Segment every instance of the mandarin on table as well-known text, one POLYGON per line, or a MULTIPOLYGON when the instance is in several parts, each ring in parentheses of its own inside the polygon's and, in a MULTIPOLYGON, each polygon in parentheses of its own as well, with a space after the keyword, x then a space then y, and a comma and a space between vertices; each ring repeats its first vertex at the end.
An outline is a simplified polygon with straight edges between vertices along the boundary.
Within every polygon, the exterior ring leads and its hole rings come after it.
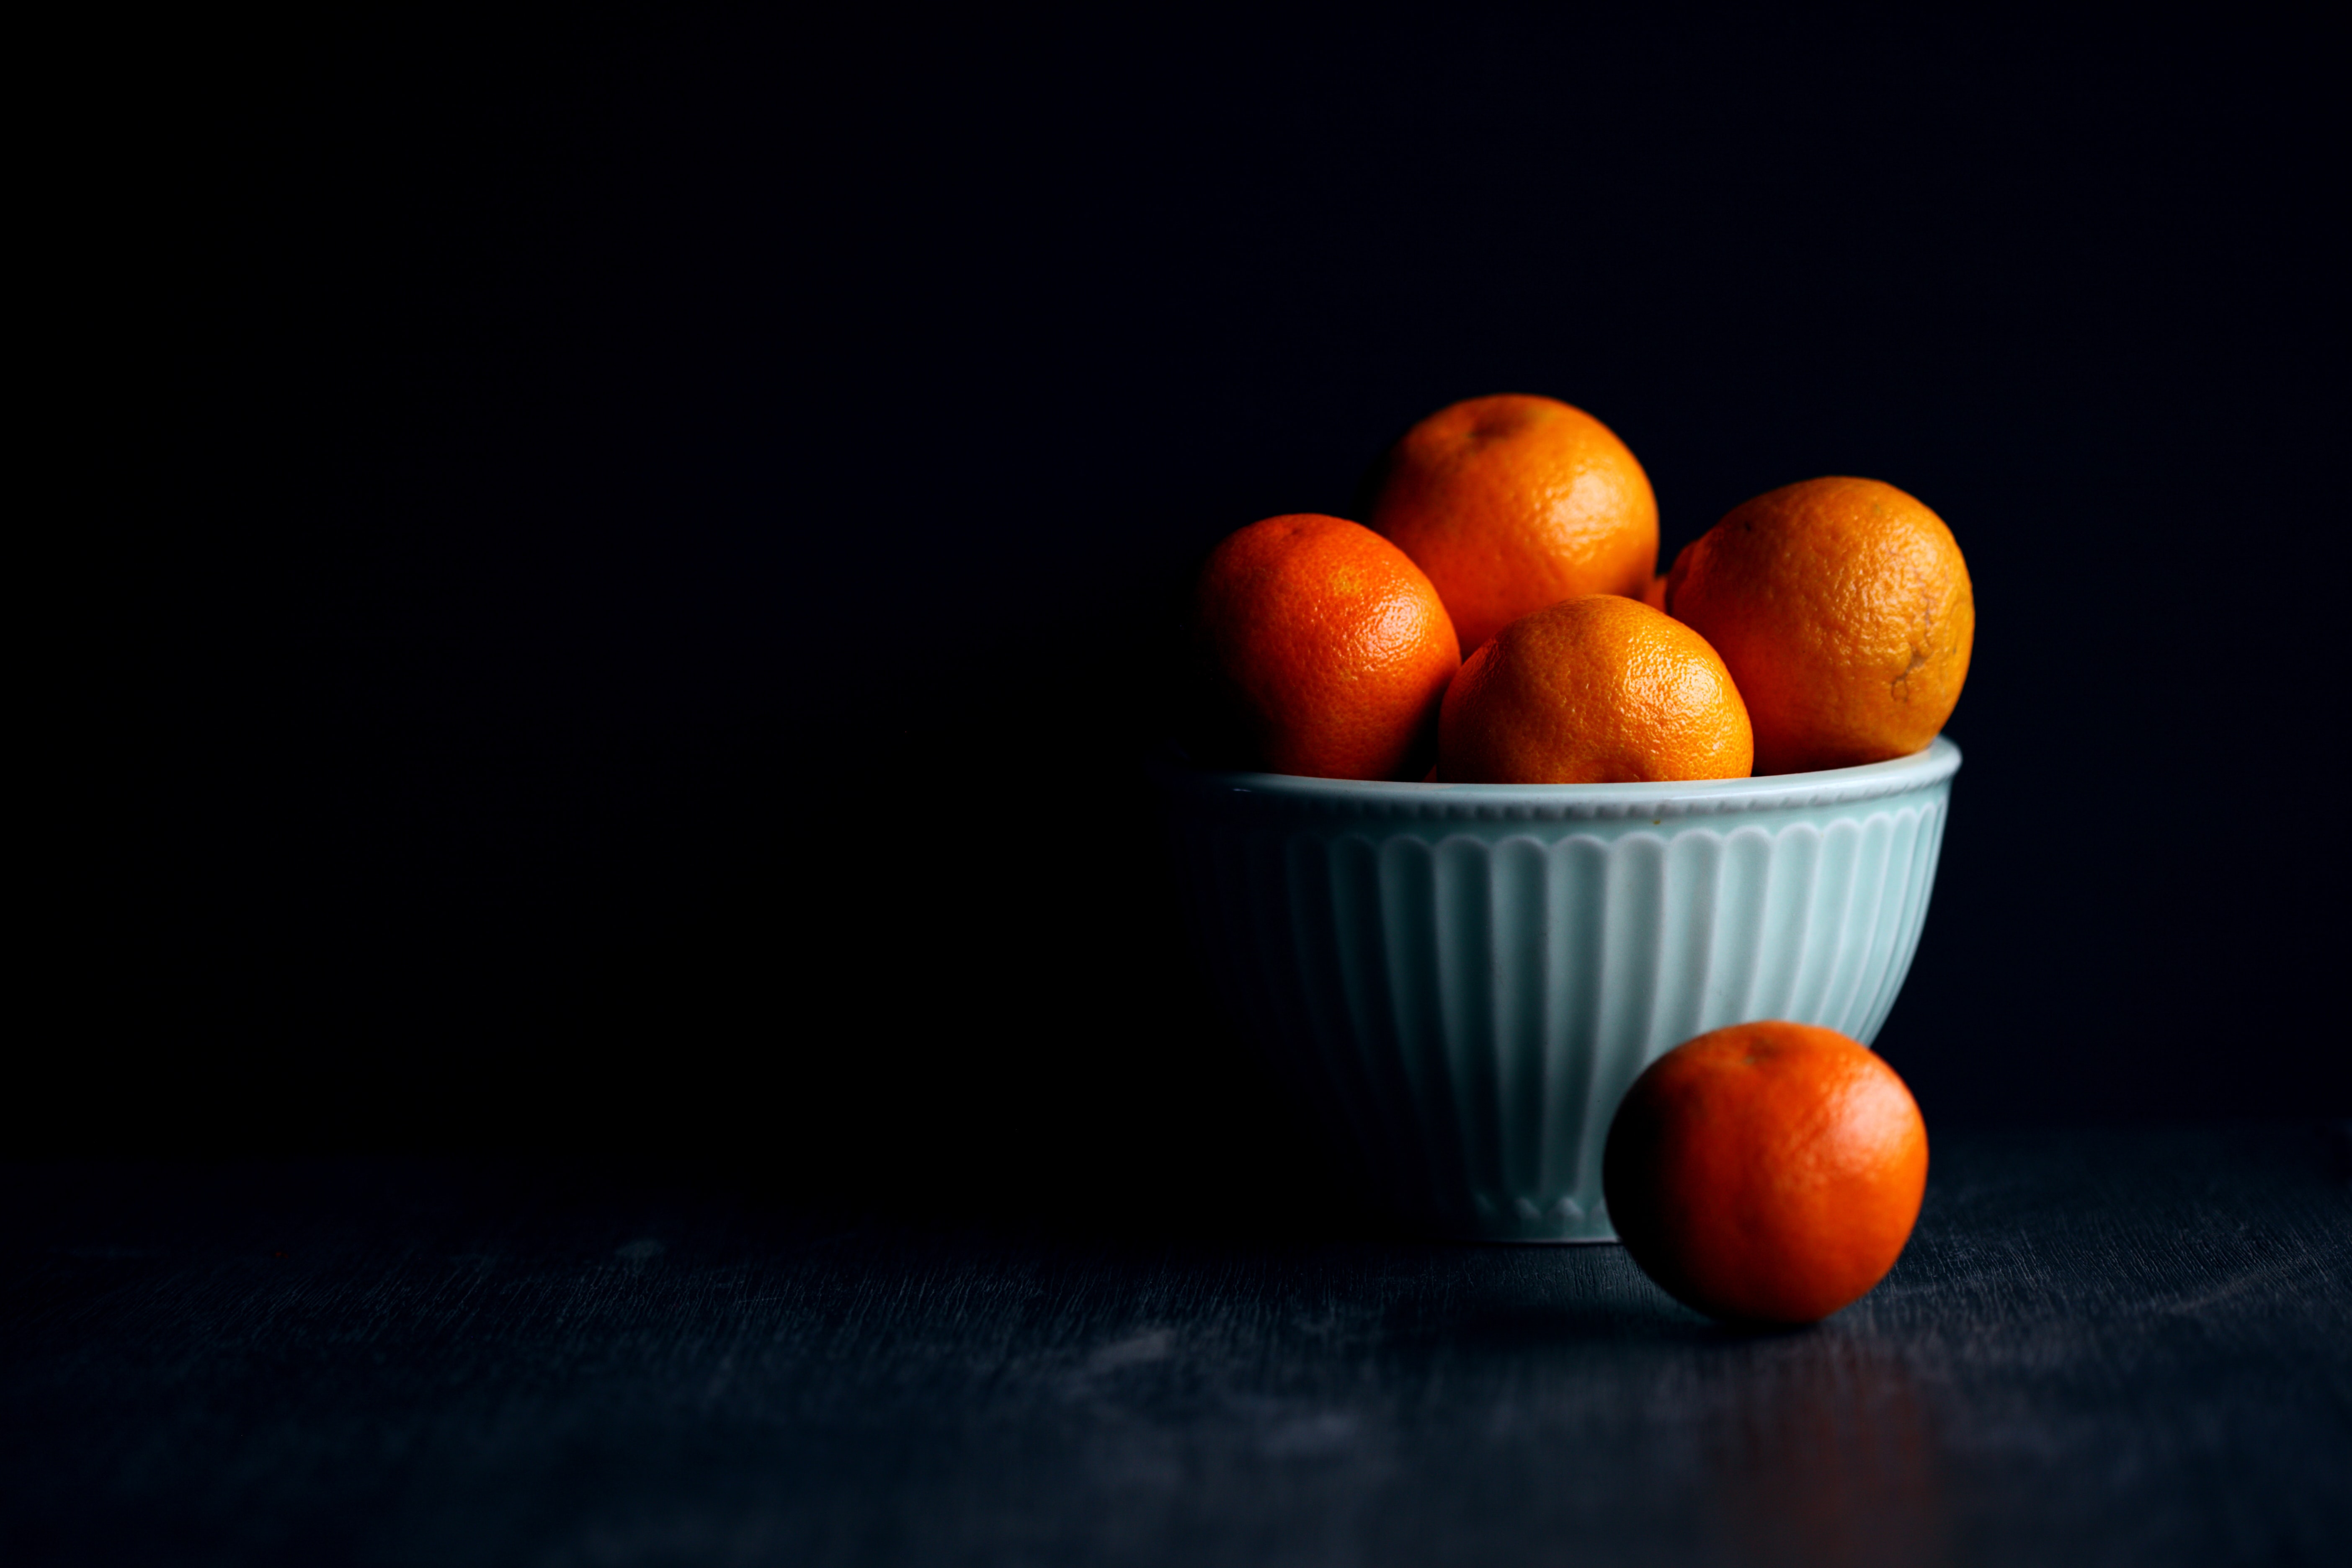
POLYGON ((1601 592, 1642 597, 1655 568, 1659 514, 1650 481, 1631 451, 1605 425, 1582 410, 1548 397, 1500 394, 1455 403, 1414 425, 1384 457, 1369 520, 1372 528, 1397 542, 1427 574, 1448 606, 1466 656, 1521 616, 1563 599, 1601 592))
POLYGON ((1738 684, 1754 724, 1757 772, 1773 773, 1852 766, 1908 754, 1928 744, 1950 717, 1967 674, 1975 626, 1972 590, 1965 562, 1948 527, 1927 506, 1891 484, 1834 476, 1785 487, 1746 501, 1679 554, 1668 577, 1666 608, 1715 646, 1738 684))
POLYGON ((1515 621, 1469 658, 1445 696, 1441 714, 1437 778, 1449 783, 1574 784, 1744 777, 1751 771, 1752 736, 1741 696, 1722 661, 1696 632, 1636 599, 1598 593, 1556 604, 1515 621))
POLYGON ((1630 1088, 1612 1121, 1603 1154, 1603 1191, 1611 1220, 1635 1261, 1652 1279, 1687 1306, 1727 1321, 1796 1325, 1826 1317, 1870 1290, 1898 1258, 1920 1212, 1927 1165, 1927 1138, 1916 1103, 1898 1076, 1868 1048, 1834 1030, 1770 1020, 1730 1026, 1688 1040, 1653 1063, 1630 1088))
POLYGON ((1192 619, 1195 651, 1206 672, 1212 705, 1241 763, 1269 771, 1329 778, 1381 780, 1421 776, 1433 745, 1438 703, 1460 664, 1458 644, 1446 609, 1424 574, 1395 544, 1357 523, 1320 514, 1292 514, 1261 520, 1225 538, 1210 555, 1196 584, 1192 619))

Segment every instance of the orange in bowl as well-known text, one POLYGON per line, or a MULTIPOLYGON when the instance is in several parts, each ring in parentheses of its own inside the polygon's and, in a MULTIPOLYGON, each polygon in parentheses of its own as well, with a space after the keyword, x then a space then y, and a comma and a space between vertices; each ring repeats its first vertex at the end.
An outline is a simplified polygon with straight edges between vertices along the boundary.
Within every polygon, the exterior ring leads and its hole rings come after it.
POLYGON ((1194 650, 1206 673, 1212 708, 1241 763, 1265 771, 1335 779, 1384 780, 1421 776, 1432 747, 1439 701, 1461 663, 1454 630, 1439 595, 1418 566, 1391 542, 1357 523, 1318 513, 1268 518, 1232 533, 1211 552, 1195 587, 1192 619, 1194 650))
POLYGON ((1549 397, 1500 394, 1455 403, 1412 426, 1384 458, 1369 521, 1424 569, 1452 615, 1464 650, 1473 651, 1519 616, 1562 599, 1603 592, 1641 598, 1652 579, 1658 550, 1658 510, 1649 479, 1623 441, 1591 414, 1549 397))
POLYGON ((1916 499, 1880 480, 1832 477, 1784 487, 1746 501, 1680 553, 1668 576, 1665 607, 1714 645, 1739 686, 1754 725, 1757 772, 1776 773, 1861 765, 1914 753, 1929 743, 1950 716, 1967 675, 1974 630, 1973 589, 1958 543, 1944 521, 1916 499))
POLYGON ((1722 660, 1697 632, 1636 599, 1600 593, 1556 604, 1515 621, 1470 657, 1446 693, 1441 711, 1437 778, 1446 783, 1568 784, 1647 782, 1746 777, 1750 772, 1754 742, 1742 697, 1722 660))

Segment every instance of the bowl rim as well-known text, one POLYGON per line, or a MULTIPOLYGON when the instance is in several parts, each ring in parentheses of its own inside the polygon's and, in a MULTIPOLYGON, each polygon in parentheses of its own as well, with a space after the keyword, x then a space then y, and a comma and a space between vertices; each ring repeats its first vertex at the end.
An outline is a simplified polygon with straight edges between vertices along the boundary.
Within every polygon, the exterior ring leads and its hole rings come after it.
POLYGON ((1255 772, 1201 769, 1172 745, 1151 757, 1151 771, 1165 789, 1197 799, 1212 796, 1231 804, 1467 819, 1583 819, 1645 816, 1655 818, 1841 805, 1922 790, 1949 779, 1960 767, 1960 748, 1941 733, 1926 747, 1905 757, 1840 769, 1722 780, 1570 784, 1491 784, 1343 780, 1255 772))

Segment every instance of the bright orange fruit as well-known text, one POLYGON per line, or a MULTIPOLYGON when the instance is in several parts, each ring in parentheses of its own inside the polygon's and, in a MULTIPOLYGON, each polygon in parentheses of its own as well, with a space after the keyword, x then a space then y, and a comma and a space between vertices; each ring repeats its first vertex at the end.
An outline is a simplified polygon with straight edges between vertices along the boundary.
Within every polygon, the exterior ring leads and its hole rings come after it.
POLYGON ((1604 1194, 1612 1222, 1642 1270, 1683 1303, 1725 1321, 1769 1324, 1810 1323, 1836 1311, 1874 1287, 1899 1257, 1920 1211, 1927 1166, 1927 1134, 1916 1103, 1898 1076, 1868 1048, 1833 1030, 1789 1021, 1733 1025, 1686 1041, 1651 1065, 1628 1091, 1612 1121, 1602 1159, 1604 1194))
POLYGON ((1972 589, 1964 560, 1948 527, 1923 503, 1891 485, 1863 479, 1822 478, 1777 489, 1741 504, 1679 555, 1668 578, 1666 608, 1713 644, 1737 679, 1754 725, 1757 772, 1773 773, 1850 766, 1909 754, 1930 742, 1952 713, 1968 670, 1975 623, 1972 589))
POLYGON ((1601 592, 1642 597, 1655 568, 1659 516, 1650 480, 1623 442, 1594 416, 1554 398, 1501 394, 1459 402, 1420 421, 1385 458, 1370 518, 1371 527, 1394 541, 1428 574, 1452 615, 1465 651, 1473 651, 1519 616, 1562 599, 1601 592))
POLYGON ((1206 668, 1213 704, 1229 731, 1237 735, 1242 764, 1280 773, 1346 779, 1419 778, 1428 763, 1439 701, 1460 664, 1458 643, 1446 609, 1426 575, 1395 544, 1357 523, 1317 513, 1264 519, 1228 536, 1211 552, 1196 585, 1193 605, 1194 648, 1206 668))
POLYGON ((1440 720, 1438 779, 1454 783, 1572 784, 1742 777, 1750 770, 1754 744, 1742 699, 1723 662, 1696 632, 1636 599, 1598 593, 1559 603, 1517 620, 1469 657, 1445 696, 1440 720))

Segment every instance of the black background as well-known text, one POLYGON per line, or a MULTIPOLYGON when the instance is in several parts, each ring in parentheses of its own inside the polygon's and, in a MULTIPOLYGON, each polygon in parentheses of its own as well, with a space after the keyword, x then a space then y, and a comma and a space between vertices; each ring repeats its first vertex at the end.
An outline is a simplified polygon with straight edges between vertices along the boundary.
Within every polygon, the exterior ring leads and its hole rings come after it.
POLYGON ((66 1151, 648 1150, 735 1155, 787 1184, 943 1203, 1157 1197, 1181 1214, 1273 1180, 1315 1180, 1286 1115, 1192 981, 1134 759, 1156 732, 1154 654, 1190 569, 1222 533, 1275 511, 1348 510, 1361 470, 1406 424, 1454 398, 1506 389, 1556 395, 1603 417, 1640 455, 1660 495, 1666 556, 1748 494, 1824 471, 1885 478, 1934 505, 1967 551, 1981 616, 1970 683, 1949 728, 1966 752, 1926 941, 1880 1043, 1937 1124, 2344 1114, 2352 1090, 2330 979, 2340 968, 2346 235, 2340 42, 2273 20, 2093 26, 1502 12, 1478 20, 566 22, 544 31, 398 23, 283 38, 198 37, 144 141, 116 277, 131 332, 107 353, 94 418, 122 438, 100 479, 154 481, 61 664, 95 671, 96 721, 71 745, 68 893, 28 952, 64 994, 19 1114, 22 1141, 66 1151))

